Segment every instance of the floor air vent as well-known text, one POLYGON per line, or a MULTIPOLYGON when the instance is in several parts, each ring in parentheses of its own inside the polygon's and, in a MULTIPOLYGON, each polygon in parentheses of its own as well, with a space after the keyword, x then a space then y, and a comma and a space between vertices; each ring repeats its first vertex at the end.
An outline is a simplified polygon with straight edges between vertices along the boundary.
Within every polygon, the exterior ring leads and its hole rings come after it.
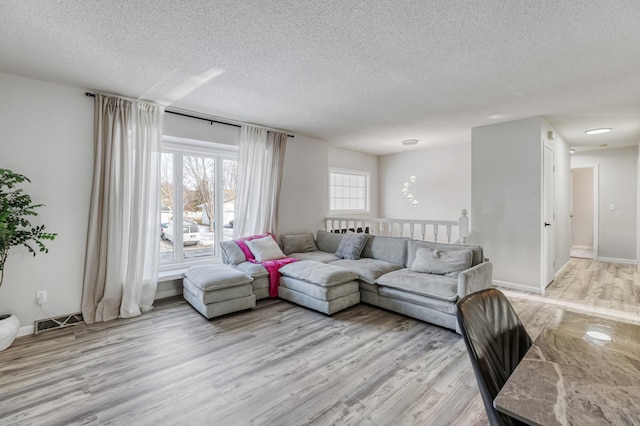
POLYGON ((64 328, 75 325, 84 324, 83 316, 82 313, 65 315, 54 318, 39 320, 35 321, 34 326, 34 335, 37 335, 42 332, 57 329, 64 328))

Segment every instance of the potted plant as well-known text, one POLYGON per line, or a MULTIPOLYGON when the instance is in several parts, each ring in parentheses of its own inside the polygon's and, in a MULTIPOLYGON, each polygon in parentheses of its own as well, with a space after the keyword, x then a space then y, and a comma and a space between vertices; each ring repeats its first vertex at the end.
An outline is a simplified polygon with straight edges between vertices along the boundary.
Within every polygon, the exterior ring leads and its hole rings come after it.
MULTIPOLYGON (((33 225, 30 221, 31 217, 39 216, 36 211, 43 204, 33 204, 30 196, 15 186, 24 182, 30 182, 29 178, 6 169, 0 169, 0 287, 2 286, 6 261, 11 248, 17 246, 25 246, 34 256, 39 252, 48 252, 43 240, 53 240, 57 234, 45 232, 45 225, 33 225)), ((19 320, 14 315, 0 314, 0 351, 6 349, 14 340, 19 327, 19 320)))

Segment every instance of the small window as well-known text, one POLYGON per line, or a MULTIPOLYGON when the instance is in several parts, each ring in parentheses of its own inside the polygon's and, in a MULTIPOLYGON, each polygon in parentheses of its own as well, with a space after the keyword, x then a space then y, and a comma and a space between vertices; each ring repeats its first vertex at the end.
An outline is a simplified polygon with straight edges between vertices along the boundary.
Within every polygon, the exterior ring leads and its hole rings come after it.
POLYGON ((329 193, 330 211, 333 213, 369 213, 369 172, 330 169, 330 178, 329 193))

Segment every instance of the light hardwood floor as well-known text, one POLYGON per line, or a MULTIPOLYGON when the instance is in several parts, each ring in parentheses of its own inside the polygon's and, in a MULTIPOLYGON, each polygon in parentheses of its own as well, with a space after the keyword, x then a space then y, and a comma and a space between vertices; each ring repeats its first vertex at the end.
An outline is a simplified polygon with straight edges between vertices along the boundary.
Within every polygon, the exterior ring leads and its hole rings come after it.
MULTIPOLYGON (((487 421, 462 338, 448 330, 363 304, 347 309, 330 317, 280 300, 260 301, 256 309, 207 321, 180 298, 159 301, 154 310, 137 318, 71 328, 17 339, 12 347, 0 353, 0 425, 88 424, 93 425, 299 425, 304 424, 335 425, 486 425, 487 421)), ((561 278, 549 287, 544 297, 508 291, 508 295, 532 337, 536 336, 562 302, 609 309, 638 320, 640 277, 635 267, 573 259, 561 278)))

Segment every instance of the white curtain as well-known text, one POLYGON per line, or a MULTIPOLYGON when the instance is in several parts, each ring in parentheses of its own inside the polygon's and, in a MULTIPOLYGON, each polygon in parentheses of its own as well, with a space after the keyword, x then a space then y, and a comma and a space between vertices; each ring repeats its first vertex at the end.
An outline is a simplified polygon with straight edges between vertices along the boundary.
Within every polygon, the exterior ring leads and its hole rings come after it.
POLYGON ((95 103, 95 117, 94 172, 87 243, 82 304, 82 311, 85 322, 90 323, 137 316, 152 308, 157 284, 159 253, 160 207, 159 195, 160 165, 163 107, 156 105, 97 93, 95 103))
POLYGON ((241 133, 238 166, 237 170, 234 238, 248 236, 268 232, 277 234, 277 226, 278 204, 287 138, 287 134, 276 132, 268 132, 264 129, 247 126, 242 126, 241 133))

